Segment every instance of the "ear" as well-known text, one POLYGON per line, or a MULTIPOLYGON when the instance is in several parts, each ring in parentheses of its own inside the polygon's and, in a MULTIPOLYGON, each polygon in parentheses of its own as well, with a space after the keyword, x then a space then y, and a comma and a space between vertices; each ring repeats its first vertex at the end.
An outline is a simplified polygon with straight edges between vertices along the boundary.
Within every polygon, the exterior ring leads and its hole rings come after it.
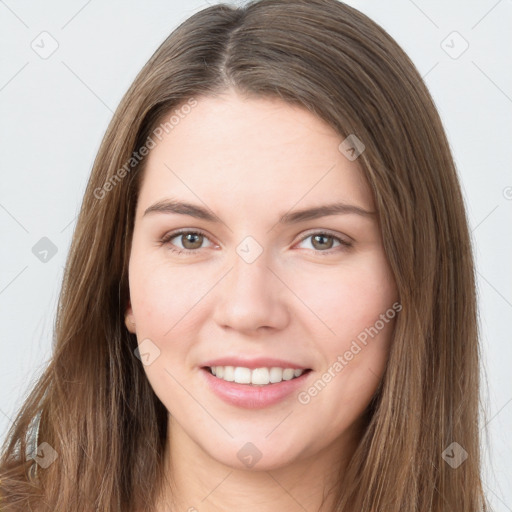
POLYGON ((125 324, 129 332, 133 333, 134 335, 136 332, 135 326, 136 328, 135 320, 133 312, 130 301, 128 301, 128 305, 125 312, 125 324))

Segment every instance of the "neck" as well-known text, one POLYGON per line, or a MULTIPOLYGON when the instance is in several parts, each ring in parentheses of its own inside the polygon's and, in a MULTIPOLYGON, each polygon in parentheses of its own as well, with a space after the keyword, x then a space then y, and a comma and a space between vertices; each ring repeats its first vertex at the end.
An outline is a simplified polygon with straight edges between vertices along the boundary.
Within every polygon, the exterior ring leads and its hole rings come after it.
MULTIPOLYGON (((221 510, 244 510, 244 512, 302 512, 306 511, 327 512, 333 510, 334 491, 341 480, 359 439, 359 435, 353 434, 345 436, 312 457, 296 460, 278 468, 265 470, 239 469, 228 466, 212 458, 182 430, 180 426, 169 417, 167 450, 165 456, 165 487, 162 491, 162 497, 157 508, 158 512, 217 512, 221 510)), ((361 432, 355 428, 353 432, 361 432)))

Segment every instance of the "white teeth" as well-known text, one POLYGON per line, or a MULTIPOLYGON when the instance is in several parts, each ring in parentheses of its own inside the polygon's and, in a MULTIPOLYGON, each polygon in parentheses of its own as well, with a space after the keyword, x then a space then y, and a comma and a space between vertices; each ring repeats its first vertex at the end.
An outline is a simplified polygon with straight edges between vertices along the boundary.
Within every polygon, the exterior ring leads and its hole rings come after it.
POLYGON ((269 383, 270 381, 269 372, 268 368, 259 368, 252 370, 251 381, 252 384, 261 385, 265 385, 269 383))
POLYGON ((285 369, 283 372, 283 380, 291 380, 293 377, 294 379, 294 370, 292 369, 285 369))
POLYGON ((283 371, 283 369, 278 367, 272 367, 270 370, 270 382, 273 383, 277 383, 282 381, 283 371))
POLYGON ((252 370, 244 367, 222 366, 210 367, 212 374, 221 379, 230 382, 235 382, 241 384, 266 385, 280 382, 284 380, 289 380, 301 376, 305 371, 301 369, 296 369, 275 367, 267 368, 266 367, 258 368, 252 370))
POLYGON ((251 370, 248 368, 240 367, 236 367, 234 371, 234 380, 236 383, 245 384, 250 384, 251 382, 251 370))
MULTIPOLYGON (((227 366, 222 368, 224 368, 224 371, 223 380, 230 382, 232 382, 235 380, 234 371, 234 367, 232 366, 227 366)), ((218 367, 216 368, 220 368, 222 367, 218 367)))

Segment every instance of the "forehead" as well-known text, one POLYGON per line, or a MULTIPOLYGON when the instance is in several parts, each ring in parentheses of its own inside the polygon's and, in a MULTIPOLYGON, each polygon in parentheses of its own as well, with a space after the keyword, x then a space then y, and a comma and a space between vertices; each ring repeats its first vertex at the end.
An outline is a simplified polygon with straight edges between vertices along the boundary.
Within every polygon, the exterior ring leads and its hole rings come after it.
POLYGON ((291 207, 298 202, 303 206, 326 201, 342 200, 369 209, 373 208, 371 193, 357 161, 349 161, 338 148, 343 139, 332 127, 305 109, 291 105, 279 99, 257 98, 245 98, 232 91, 219 96, 198 98, 195 106, 181 113, 171 130, 160 135, 161 140, 154 138, 156 145, 148 155, 138 202, 140 209, 146 208, 150 203, 170 195, 187 200, 201 200, 210 206, 243 208, 245 212, 261 213, 261 208, 282 210, 283 204, 291 207))

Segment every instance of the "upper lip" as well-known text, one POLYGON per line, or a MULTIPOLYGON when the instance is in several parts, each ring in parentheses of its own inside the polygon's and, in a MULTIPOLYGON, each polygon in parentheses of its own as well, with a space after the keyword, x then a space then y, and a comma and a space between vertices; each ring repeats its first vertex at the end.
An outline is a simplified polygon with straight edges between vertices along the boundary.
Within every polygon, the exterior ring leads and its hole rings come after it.
POLYGON ((200 366, 205 367, 223 366, 244 367, 249 369, 278 367, 283 368, 298 369, 305 370, 310 368, 296 363, 275 358, 260 357, 248 359, 237 357, 223 357, 217 359, 206 361, 200 366))

